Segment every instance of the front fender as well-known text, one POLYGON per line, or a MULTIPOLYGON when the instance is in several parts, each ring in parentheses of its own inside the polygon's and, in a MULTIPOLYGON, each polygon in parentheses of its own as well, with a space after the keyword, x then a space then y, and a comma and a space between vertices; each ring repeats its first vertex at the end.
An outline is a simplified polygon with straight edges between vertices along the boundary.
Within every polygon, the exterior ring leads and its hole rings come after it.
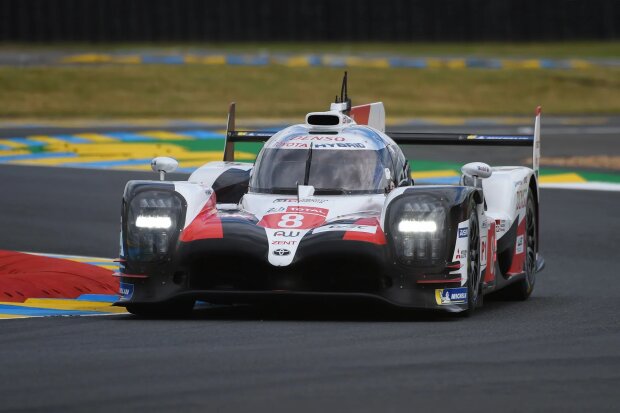
POLYGON ((171 261, 178 245, 180 235, 203 209, 208 207, 215 208, 215 195, 212 189, 197 183, 152 181, 142 181, 134 180, 127 183, 123 197, 121 215, 120 259, 125 263, 121 268, 121 272, 138 273, 144 273, 150 266, 171 261))

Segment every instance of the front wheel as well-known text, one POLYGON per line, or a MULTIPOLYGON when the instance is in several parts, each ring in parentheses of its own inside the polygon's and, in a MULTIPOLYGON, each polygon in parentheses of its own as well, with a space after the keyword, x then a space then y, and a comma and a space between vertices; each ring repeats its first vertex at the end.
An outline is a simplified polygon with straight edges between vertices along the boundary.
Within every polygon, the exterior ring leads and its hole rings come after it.
POLYGON ((481 284, 480 257, 480 238, 479 223, 476 209, 476 205, 472 203, 469 221, 469 230, 467 266, 467 287, 468 309, 463 312, 463 316, 469 316, 474 313, 475 308, 482 306, 483 298, 481 284))

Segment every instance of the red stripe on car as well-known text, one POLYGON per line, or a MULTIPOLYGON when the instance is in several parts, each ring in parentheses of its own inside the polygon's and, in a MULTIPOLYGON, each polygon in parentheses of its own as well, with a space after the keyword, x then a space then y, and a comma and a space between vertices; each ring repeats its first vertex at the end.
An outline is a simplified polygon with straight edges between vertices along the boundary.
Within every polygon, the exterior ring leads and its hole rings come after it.
POLYGON ((215 192, 211 196, 208 200, 201 211, 187 228, 184 229, 180 237, 180 241, 184 242, 188 242, 203 239, 212 239, 223 238, 223 230, 221 220, 217 214, 215 192))
POLYGON ((366 242, 373 243, 379 245, 386 245, 386 239, 377 219, 375 218, 363 218, 358 220, 353 224, 358 225, 376 226, 376 230, 375 233, 371 233, 356 231, 346 231, 343 237, 343 240, 349 240, 366 242))

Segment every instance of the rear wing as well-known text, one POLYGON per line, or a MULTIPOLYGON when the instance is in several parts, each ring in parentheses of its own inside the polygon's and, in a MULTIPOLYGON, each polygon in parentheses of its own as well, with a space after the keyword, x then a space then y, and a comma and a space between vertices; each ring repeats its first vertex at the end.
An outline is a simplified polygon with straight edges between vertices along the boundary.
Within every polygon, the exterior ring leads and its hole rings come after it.
MULTIPOLYGON (((394 142, 400 145, 459 145, 492 146, 533 147, 533 168, 537 178, 539 174, 540 146, 540 129, 541 107, 537 106, 535 114, 534 135, 486 135, 455 133, 429 133, 407 132, 385 132, 394 142)), ((230 104, 227 124, 226 139, 223 161, 234 162, 234 143, 239 142, 265 142, 276 133, 272 131, 235 131, 235 102, 230 104)))
POLYGON ((501 146, 524 147, 532 147, 533 151, 532 155, 533 163, 532 168, 535 172, 537 179, 539 174, 540 148, 540 142, 541 138, 540 133, 541 107, 537 106, 535 113, 535 118, 534 131, 533 135, 486 135, 455 133, 428 133, 406 132, 396 132, 386 131, 385 133, 399 145, 462 145, 485 146, 501 146))

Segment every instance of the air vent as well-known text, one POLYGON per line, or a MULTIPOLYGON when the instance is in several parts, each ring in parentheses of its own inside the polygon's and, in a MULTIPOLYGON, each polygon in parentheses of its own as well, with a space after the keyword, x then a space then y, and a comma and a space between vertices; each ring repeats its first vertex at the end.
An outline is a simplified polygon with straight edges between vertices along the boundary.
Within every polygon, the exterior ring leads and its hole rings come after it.
POLYGON ((347 123, 345 120, 346 117, 339 113, 330 111, 331 112, 311 112, 306 115, 306 124, 310 125, 314 129, 322 131, 338 129, 338 127, 347 123))
POLYGON ((308 115, 307 120, 307 124, 315 126, 336 126, 340 124, 340 117, 336 115, 328 114, 315 114, 311 115, 308 115))

